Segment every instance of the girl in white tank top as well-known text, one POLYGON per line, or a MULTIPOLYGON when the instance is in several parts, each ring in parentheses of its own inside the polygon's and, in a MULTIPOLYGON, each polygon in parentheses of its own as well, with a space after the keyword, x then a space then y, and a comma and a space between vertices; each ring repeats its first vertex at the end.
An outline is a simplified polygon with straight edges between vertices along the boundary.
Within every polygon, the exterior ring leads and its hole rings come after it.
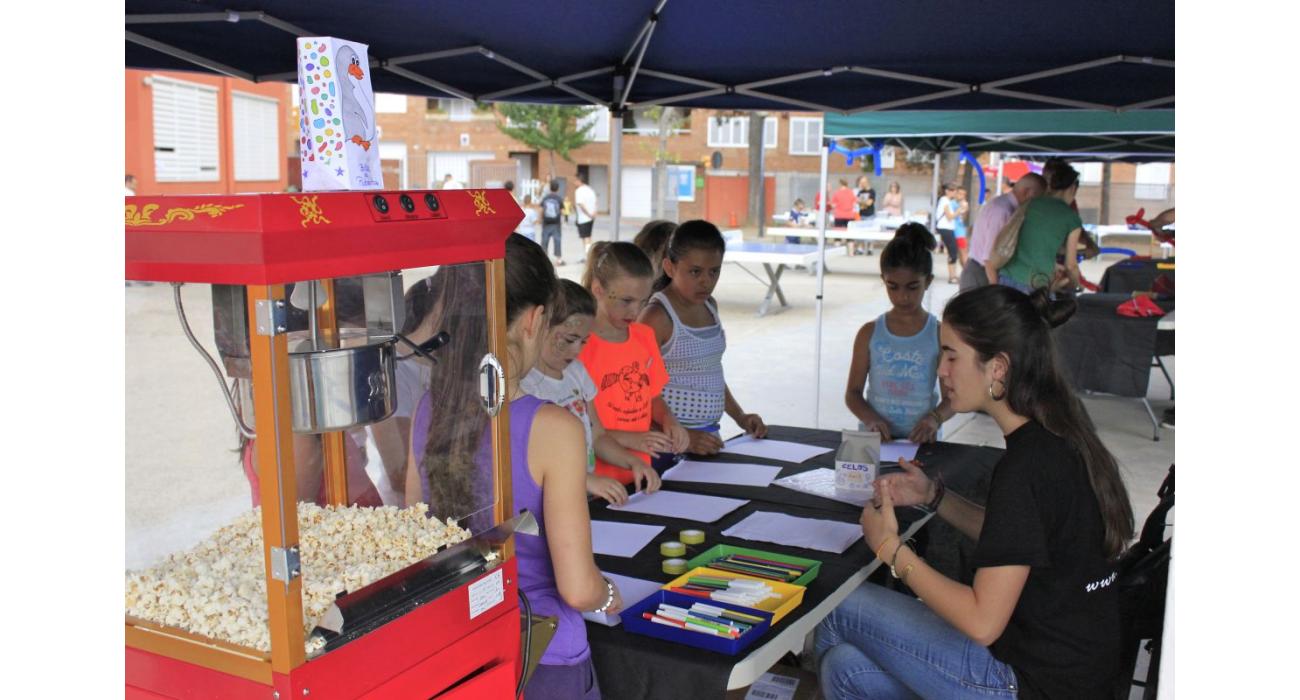
POLYGON ((655 285, 656 292, 638 320, 654 329, 670 380, 661 393, 670 410, 689 431, 691 439, 689 451, 696 454, 715 454, 723 445, 718 435, 720 418, 725 412, 745 431, 761 438, 766 436, 766 426, 757 414, 745 413, 726 386, 721 359, 726 347, 726 338, 712 293, 719 279, 726 244, 717 228, 707 221, 695 220, 679 225, 668 242, 663 263, 663 273, 655 285))

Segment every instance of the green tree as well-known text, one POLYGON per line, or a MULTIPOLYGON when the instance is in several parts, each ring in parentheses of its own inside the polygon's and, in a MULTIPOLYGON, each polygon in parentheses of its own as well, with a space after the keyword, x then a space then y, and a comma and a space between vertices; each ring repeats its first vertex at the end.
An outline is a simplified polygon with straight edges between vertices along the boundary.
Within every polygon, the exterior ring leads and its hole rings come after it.
POLYGON ((580 125, 580 121, 596 109, 591 107, 502 103, 497 106, 498 117, 497 126, 502 133, 528 146, 550 154, 548 179, 553 179, 555 175, 554 159, 557 153, 564 159, 571 162, 570 152, 590 142, 590 134, 595 123, 580 125))

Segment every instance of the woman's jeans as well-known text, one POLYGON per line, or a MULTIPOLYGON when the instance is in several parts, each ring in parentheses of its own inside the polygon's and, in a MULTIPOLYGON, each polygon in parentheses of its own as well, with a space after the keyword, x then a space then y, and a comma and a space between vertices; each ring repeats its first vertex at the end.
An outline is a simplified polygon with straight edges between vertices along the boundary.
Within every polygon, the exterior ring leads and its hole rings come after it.
POLYGON ((916 599, 872 583, 863 583, 816 628, 815 646, 822 692, 828 700, 847 698, 1016 698, 1018 690, 1015 675, 1011 667, 995 659, 988 650, 951 626, 916 599))

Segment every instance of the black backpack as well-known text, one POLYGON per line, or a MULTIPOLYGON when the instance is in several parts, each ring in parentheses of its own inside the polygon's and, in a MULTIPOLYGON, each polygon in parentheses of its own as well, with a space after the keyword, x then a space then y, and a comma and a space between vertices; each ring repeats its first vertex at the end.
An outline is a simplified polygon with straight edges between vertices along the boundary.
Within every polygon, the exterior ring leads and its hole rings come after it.
POLYGON ((1143 698, 1154 698, 1157 688, 1172 539, 1164 537, 1168 512, 1174 506, 1174 465, 1171 465, 1167 475, 1157 493, 1161 500, 1144 522, 1138 541, 1119 559, 1117 580, 1122 634, 1122 673, 1116 684, 1115 698, 1128 698, 1140 645, 1147 639, 1151 655, 1146 683, 1136 683, 1145 687, 1143 698))
POLYGON ((542 220, 544 224, 556 224, 560 223, 562 215, 562 204, 560 198, 553 194, 549 194, 542 199, 542 220))

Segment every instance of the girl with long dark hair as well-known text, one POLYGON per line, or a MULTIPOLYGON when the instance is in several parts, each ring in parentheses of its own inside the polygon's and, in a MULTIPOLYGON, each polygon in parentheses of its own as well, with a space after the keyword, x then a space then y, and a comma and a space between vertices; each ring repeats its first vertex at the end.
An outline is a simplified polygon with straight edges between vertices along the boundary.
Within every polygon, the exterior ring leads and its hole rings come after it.
POLYGON ((928 478, 916 464, 903 461, 904 473, 882 476, 876 483, 876 501, 864 508, 861 523, 867 545, 921 600, 871 584, 862 585, 819 626, 815 640, 826 697, 1105 697, 1119 667, 1119 627, 1114 564, 1133 534, 1133 514, 1114 458, 1101 443, 1089 417, 1058 368, 1050 330, 1074 312, 1074 300, 1049 301, 1044 288, 1030 295, 996 284, 961 293, 946 306, 941 329, 940 382, 955 411, 986 411, 1006 435, 1007 450, 996 466, 984 508, 946 491, 941 481, 928 478), (926 506, 976 542, 974 583, 966 586, 937 572, 899 538, 894 506, 926 506))
MULTIPOLYGON (((565 409, 524 393, 519 382, 538 361, 559 287, 554 271, 542 247, 517 233, 506 240, 505 267, 507 341, 506 394, 508 401, 513 511, 531 511, 539 523, 540 535, 515 534, 519 587, 527 596, 535 613, 557 619, 557 628, 523 694, 530 700, 598 700, 600 696, 580 609, 616 613, 622 604, 618 588, 601 574, 594 561, 585 486, 587 456, 583 426, 565 409)), ((478 363, 486 347, 485 270, 481 264, 445 266, 433 278, 439 326, 452 336, 435 367, 429 394, 422 399, 413 424, 411 467, 419 472, 422 493, 434 517, 468 519, 471 532, 484 525, 481 507, 491 505, 491 480, 482 476, 492 465, 486 414, 478 398, 478 363)))

